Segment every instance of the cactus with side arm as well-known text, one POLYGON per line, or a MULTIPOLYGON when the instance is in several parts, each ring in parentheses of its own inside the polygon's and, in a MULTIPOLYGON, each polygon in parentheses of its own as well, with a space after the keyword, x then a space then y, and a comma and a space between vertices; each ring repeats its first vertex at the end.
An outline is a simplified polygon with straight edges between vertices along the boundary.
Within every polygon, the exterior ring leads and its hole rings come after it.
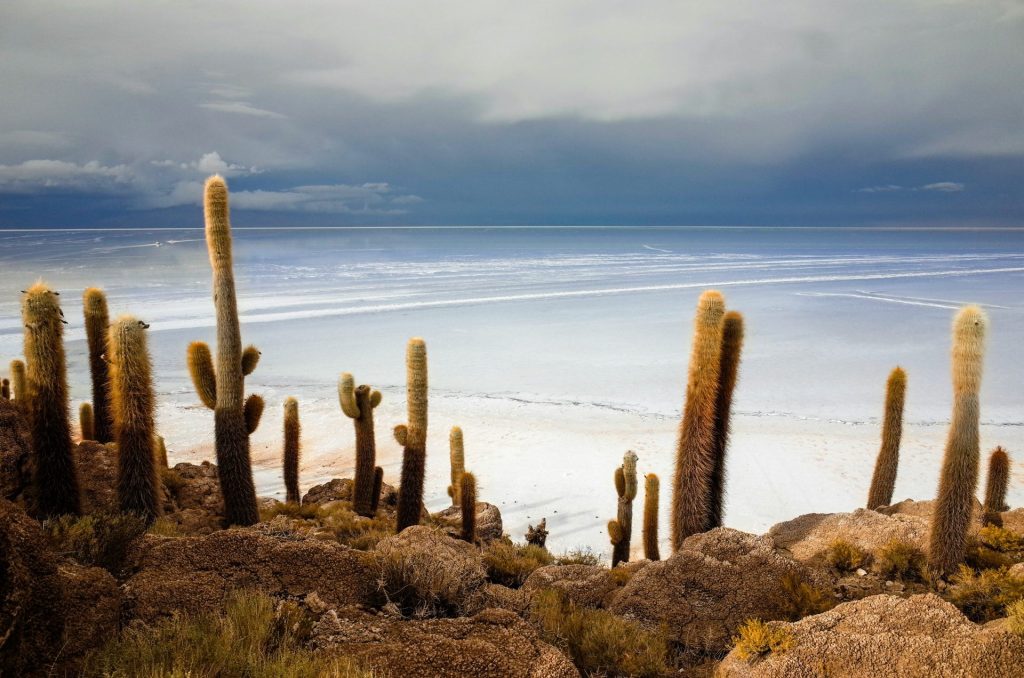
POLYGON ((374 504, 376 447, 373 411, 382 401, 381 393, 364 384, 356 387, 351 373, 341 373, 338 386, 339 401, 343 413, 352 420, 355 428, 356 451, 353 494, 353 509, 357 514, 372 518, 375 514, 374 504))
POLYGON ((407 527, 418 524, 422 513, 426 454, 427 414, 427 391, 428 379, 426 345, 422 338, 413 338, 408 341, 406 357, 407 373, 407 400, 408 420, 407 424, 396 426, 394 432, 396 440, 404 447, 397 510, 396 531, 400 532, 407 527))

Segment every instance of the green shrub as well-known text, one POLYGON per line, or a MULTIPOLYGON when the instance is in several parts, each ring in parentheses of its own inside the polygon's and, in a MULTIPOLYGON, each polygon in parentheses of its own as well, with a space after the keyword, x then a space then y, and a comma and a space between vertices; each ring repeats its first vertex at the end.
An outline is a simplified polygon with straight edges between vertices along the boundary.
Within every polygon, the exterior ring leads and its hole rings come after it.
POLYGON ((535 597, 530 616, 546 641, 563 649, 583 674, 593 676, 627 676, 650 677, 665 675, 669 671, 666 662, 668 643, 665 633, 646 630, 638 625, 613 615, 607 611, 578 607, 566 599, 562 592, 550 588, 539 592, 535 597))
POLYGON ((179 537, 184 536, 178 524, 165 516, 160 516, 148 528, 148 533, 154 535, 172 537, 179 537))
POLYGON ((129 627, 104 647, 86 658, 82 675, 110 678, 129 678, 137 676, 153 676, 181 678, 218 678, 230 676, 244 676, 248 678, 268 678, 333 676, 339 678, 369 678, 372 674, 361 669, 350 659, 316 654, 304 648, 312 621, 308 614, 293 603, 283 603, 276 608, 273 599, 259 592, 237 591, 232 594, 223 613, 207 613, 192 617, 176 616, 152 626, 129 627))
POLYGON ((835 539, 825 551, 825 560, 828 565, 841 572, 852 572, 865 565, 868 559, 867 554, 858 547, 843 539, 835 539))
POLYGON ((489 579, 494 583, 499 584, 512 588, 519 588, 532 572, 540 567, 551 564, 554 560, 553 556, 544 548, 533 545, 518 545, 505 538, 489 545, 483 552, 483 561, 487 571, 489 579))
POLYGON ((81 516, 66 515, 47 520, 43 524, 43 529, 53 548, 61 555, 72 558, 83 565, 102 567, 118 577, 123 571, 129 554, 147 530, 146 520, 141 516, 128 513, 105 513, 81 516))
POLYGON ((805 581, 798 575, 794 573, 789 573, 782 578, 782 584, 786 594, 784 610, 785 618, 791 621, 797 621, 807 616, 822 613, 835 606, 836 600, 831 594, 805 581))
POLYGON ((753 662, 773 653, 784 652, 792 646, 793 638, 788 628, 779 623, 765 623, 758 619, 749 619, 738 629, 738 633, 733 639, 734 649, 740 659, 747 662, 753 662))
POLYGON ((602 558, 588 547, 573 549, 556 558, 554 564, 561 565, 589 565, 593 566, 602 565, 604 562, 602 558))
POLYGON ((893 539, 879 550, 874 560, 876 569, 879 575, 888 579, 898 579, 910 581, 922 581, 926 572, 927 562, 924 552, 915 545, 901 540, 893 539))
POLYGON ((977 573, 968 567, 962 565, 959 570, 951 579, 951 585, 944 596, 973 621, 983 623, 1005 616, 1010 605, 1024 598, 1024 578, 1011 576, 1006 568, 983 570, 977 573))

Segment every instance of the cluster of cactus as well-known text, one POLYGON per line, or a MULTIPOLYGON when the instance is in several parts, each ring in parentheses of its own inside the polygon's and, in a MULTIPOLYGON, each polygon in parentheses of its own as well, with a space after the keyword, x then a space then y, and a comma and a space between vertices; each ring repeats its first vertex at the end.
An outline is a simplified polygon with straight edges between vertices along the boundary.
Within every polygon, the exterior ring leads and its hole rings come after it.
POLYGON ((632 528, 632 505, 637 493, 637 474, 636 470, 637 456, 633 451, 627 451, 624 456, 622 465, 615 469, 614 482, 618 497, 617 508, 617 518, 608 522, 609 537, 613 547, 612 568, 622 562, 629 562, 632 528))
POLYGON ((897 366, 891 372, 886 385, 884 416, 882 432, 882 443, 876 462, 867 503, 868 510, 891 504, 898 468, 906 385, 906 375, 903 369, 897 366))
POLYGON ((672 549, 679 549, 686 537, 718 526, 722 524, 726 471, 725 461, 730 425, 732 397, 737 378, 744 333, 742 315, 736 312, 726 313, 724 299, 720 292, 710 290, 703 293, 699 299, 695 321, 695 330, 685 398, 677 445, 672 507, 672 549))
POLYGON ((418 524, 422 515, 426 454, 427 414, 427 389, 428 379, 426 346, 422 338, 413 338, 408 341, 406 357, 407 379, 407 424, 395 426, 394 433, 397 442, 404 447, 397 508, 396 531, 400 532, 407 527, 418 524))
POLYGON ((355 386, 352 374, 343 372, 339 379, 338 390, 340 406, 344 414, 352 420, 355 428, 356 452, 353 494, 353 509, 357 514, 368 517, 375 515, 382 486, 383 469, 376 466, 376 449, 373 410, 382 402, 382 393, 366 385, 355 386))
POLYGON ((223 179, 216 175, 207 180, 204 191, 205 234, 213 276, 213 295, 217 319, 217 359, 215 368, 209 347, 204 342, 194 342, 188 346, 187 360, 193 383, 202 402, 215 413, 215 447, 220 485, 228 524, 251 525, 259 520, 250 454, 250 436, 258 426, 264 406, 263 398, 254 394, 244 398, 244 377, 252 373, 261 353, 253 346, 242 348, 233 271, 232 246, 227 187, 223 179))

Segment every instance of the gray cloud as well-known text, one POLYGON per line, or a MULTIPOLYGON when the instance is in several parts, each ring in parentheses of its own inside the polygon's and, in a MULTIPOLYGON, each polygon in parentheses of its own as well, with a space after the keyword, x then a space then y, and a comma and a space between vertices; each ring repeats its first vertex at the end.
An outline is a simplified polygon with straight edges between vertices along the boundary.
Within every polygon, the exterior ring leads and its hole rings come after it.
POLYGON ((32 192, 42 189, 53 189, 102 190, 122 187, 133 180, 133 172, 126 165, 105 166, 96 161, 92 161, 82 164, 50 159, 35 159, 25 161, 16 165, 0 165, 0 191, 11 192, 32 192))
POLYGON ((894 184, 879 185, 860 188, 855 192, 864 193, 885 193, 925 191, 946 193, 961 192, 965 190, 966 186, 964 183, 949 181, 941 181, 918 186, 907 187, 894 184))

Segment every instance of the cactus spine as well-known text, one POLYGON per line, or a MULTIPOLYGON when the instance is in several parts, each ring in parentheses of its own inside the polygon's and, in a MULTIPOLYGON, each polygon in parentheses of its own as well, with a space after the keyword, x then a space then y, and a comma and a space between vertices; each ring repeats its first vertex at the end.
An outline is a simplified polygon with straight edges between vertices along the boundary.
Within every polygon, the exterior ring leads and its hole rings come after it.
POLYGON ((407 373, 407 399, 408 423, 395 428, 395 439, 404 447, 397 510, 396 531, 400 532, 405 528, 419 523, 423 504, 427 423, 427 387, 428 381, 427 358, 425 342, 420 338, 413 338, 408 341, 406 357, 407 373))
POLYGON ((244 376, 255 368, 259 353, 253 346, 242 350, 233 273, 232 248, 227 185, 220 176, 214 175, 205 184, 204 207, 206 241, 212 270, 213 295, 217 320, 217 357, 215 370, 209 348, 203 342, 193 342, 188 349, 188 365, 197 393, 204 404, 215 411, 215 443, 219 482, 224 500, 227 524, 250 525, 259 520, 251 465, 249 435, 257 428, 263 408, 262 398, 254 395, 244 401, 244 376))
POLYGON ((461 476, 465 471, 465 463, 463 433, 461 427, 455 426, 451 429, 449 438, 450 448, 451 484, 448 489, 448 493, 452 498, 453 502, 453 506, 460 504, 459 493, 461 476))
POLYGON ((677 445, 672 507, 671 535, 673 551, 679 549, 686 537, 703 531, 708 523, 711 481, 715 466, 715 411, 720 370, 723 331, 724 299, 718 291, 710 290, 703 293, 699 299, 695 321, 695 331, 689 369, 685 400, 677 445))
POLYGON ((468 472, 463 472, 459 479, 459 492, 461 511, 461 538, 470 543, 476 543, 476 483, 475 476, 468 472))
POLYGON ((121 316, 111 326, 109 332, 109 367, 115 437, 118 447, 118 467, 117 488, 120 511, 138 514, 150 522, 160 515, 160 502, 155 453, 154 420, 155 398, 151 374, 152 369, 145 330, 150 326, 132 316, 121 316))
POLYGON ((1001 447, 996 447, 989 459, 986 487, 983 523, 1002 526, 1002 521, 1000 513, 1008 509, 1005 501, 1010 471, 1010 462, 1007 452, 1001 447))
POLYGON ((373 411, 380 403, 382 399, 381 393, 366 385, 355 387, 353 375, 347 372, 340 375, 338 389, 340 406, 344 414, 353 420, 355 430, 356 450, 353 496, 353 509, 357 514, 367 517, 374 517, 375 467, 375 459, 376 455, 373 411))
POLYGON ((72 453, 65 354, 63 344, 63 327, 65 323, 58 299, 58 294, 39 281, 25 292, 22 302, 23 323, 26 329, 24 336, 24 352, 27 362, 26 380, 27 408, 35 460, 33 481, 35 486, 38 518, 80 513, 80 491, 72 453))
POLYGON ((744 320, 742 314, 736 311, 728 311, 723 318, 722 342, 717 395, 715 409, 714 450, 714 466, 710 483, 709 517, 704 530, 722 526, 724 518, 724 501, 726 474, 726 457, 729 440, 733 394, 737 380, 744 334, 744 320))
POLYGON ((112 416, 110 412, 109 373, 106 354, 108 350, 107 342, 109 326, 107 302, 104 292, 98 288, 90 287, 83 292, 83 311, 89 356, 89 362, 92 386, 92 399, 95 440, 106 444, 114 439, 112 416))
POLYGON ((953 323, 952 371, 954 392, 954 405, 933 517, 929 548, 929 565, 934 576, 950 575, 964 561, 967 533, 972 514, 974 495, 978 479, 979 455, 979 397, 987 320, 983 311, 974 305, 960 310, 953 323))
POLYGON ((616 489, 618 496, 618 505, 617 520, 610 522, 615 524, 615 528, 610 528, 609 535, 613 545, 612 568, 620 563, 629 561, 630 553, 632 526, 632 503, 637 493, 637 480, 636 469, 637 455, 630 450, 624 455, 622 467, 617 468, 614 476, 616 489))
POLYGON ((94 416, 91 404, 87 402, 82 402, 79 407, 79 419, 81 440, 95 440, 94 416))
POLYGON ((656 561, 660 559, 660 554, 658 538, 658 516, 660 481, 657 475, 652 473, 645 476, 645 498, 642 533, 645 559, 656 561))
POLYGON ((23 405, 27 402, 26 371, 25 364, 23 361, 15 359, 10 362, 10 367, 12 386, 13 391, 12 396, 16 403, 23 405))
POLYGON ((284 439, 283 454, 283 471, 286 494, 286 503, 300 504, 301 497, 299 487, 300 433, 301 432, 297 399, 290 397, 284 401, 283 435, 284 439))
POLYGON ((877 459, 871 484, 866 508, 873 509, 891 504, 898 468, 906 385, 906 373, 899 367, 895 367, 888 378, 886 386, 885 408, 882 432, 882 443, 877 459))

